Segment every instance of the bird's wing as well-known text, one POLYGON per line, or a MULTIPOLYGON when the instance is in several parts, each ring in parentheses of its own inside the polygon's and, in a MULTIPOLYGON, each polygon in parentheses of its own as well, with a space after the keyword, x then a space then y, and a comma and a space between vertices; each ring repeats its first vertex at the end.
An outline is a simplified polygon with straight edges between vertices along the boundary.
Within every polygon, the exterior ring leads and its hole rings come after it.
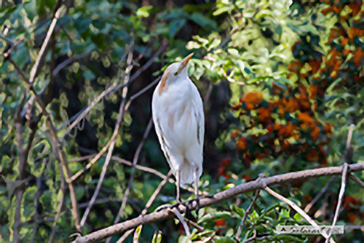
MULTIPOLYGON (((152 104, 152 115, 155 128, 158 137, 159 143, 160 141, 161 148, 165 155, 170 166, 171 166, 170 153, 168 141, 165 137, 161 124, 161 119, 164 119, 162 115, 161 117, 160 110, 160 106, 159 101, 155 93, 153 95, 152 104)), ((156 90, 155 92, 158 90, 156 88, 156 90)))
POLYGON ((192 93, 193 91, 193 98, 192 102, 193 102, 194 115, 196 119, 197 123, 197 141, 201 148, 203 147, 204 137, 204 126, 205 128, 204 116, 203 105, 201 97, 195 85, 193 85, 194 87, 192 93))

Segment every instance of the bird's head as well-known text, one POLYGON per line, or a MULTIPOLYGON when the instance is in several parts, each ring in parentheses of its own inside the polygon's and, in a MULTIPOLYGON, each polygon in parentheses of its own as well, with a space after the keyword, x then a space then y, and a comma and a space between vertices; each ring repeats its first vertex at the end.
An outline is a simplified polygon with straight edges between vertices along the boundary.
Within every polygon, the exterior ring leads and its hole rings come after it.
POLYGON ((162 82, 170 83, 180 78, 186 78, 188 75, 188 63, 191 58, 193 55, 193 53, 191 53, 191 54, 184 58, 181 62, 177 62, 170 65, 165 71, 162 77, 162 82))

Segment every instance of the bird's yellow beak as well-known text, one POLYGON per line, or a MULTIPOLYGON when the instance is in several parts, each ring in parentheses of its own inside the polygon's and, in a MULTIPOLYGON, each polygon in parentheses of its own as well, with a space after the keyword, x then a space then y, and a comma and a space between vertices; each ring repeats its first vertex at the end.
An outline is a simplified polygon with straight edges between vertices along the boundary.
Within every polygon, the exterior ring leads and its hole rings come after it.
POLYGON ((192 57, 194 54, 195 53, 192 53, 190 54, 181 61, 181 64, 178 70, 178 73, 180 73, 187 65, 189 61, 192 57))

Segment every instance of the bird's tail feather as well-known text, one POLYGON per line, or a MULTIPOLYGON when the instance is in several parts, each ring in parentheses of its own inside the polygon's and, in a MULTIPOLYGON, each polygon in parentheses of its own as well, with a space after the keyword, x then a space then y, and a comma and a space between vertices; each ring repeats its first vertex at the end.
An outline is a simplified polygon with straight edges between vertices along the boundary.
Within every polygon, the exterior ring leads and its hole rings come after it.
POLYGON ((181 167, 181 173, 180 171, 181 181, 181 187, 186 188, 187 186, 188 185, 193 183, 194 181, 194 166, 193 166, 186 160, 185 159, 181 167))

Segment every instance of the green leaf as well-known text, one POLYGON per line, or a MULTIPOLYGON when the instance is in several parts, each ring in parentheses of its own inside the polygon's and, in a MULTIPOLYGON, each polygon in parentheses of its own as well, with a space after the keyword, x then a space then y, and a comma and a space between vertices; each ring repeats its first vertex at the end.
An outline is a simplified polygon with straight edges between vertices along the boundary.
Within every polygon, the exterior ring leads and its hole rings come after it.
POLYGON ((153 236, 152 243, 160 243, 162 239, 162 235, 161 231, 157 231, 159 232, 155 232, 153 236))
POLYGON ((193 21, 197 24, 204 28, 204 29, 208 30, 212 30, 217 29, 217 25, 216 25, 215 21, 214 21, 209 18, 208 18, 200 13, 194 13, 191 15, 189 15, 189 19, 193 21))
POLYGON ((139 242, 140 235, 143 227, 143 225, 139 225, 136 229, 134 233, 133 240, 135 242, 139 242))
POLYGON ((74 25, 77 30, 80 34, 84 33, 85 31, 89 29, 89 25, 91 24, 91 19, 87 17, 81 15, 80 17, 74 20, 74 25))
POLYGON ((22 180, 13 180, 9 178, 7 178, 3 175, 1 175, 1 176, 5 182, 6 183, 6 187, 8 191, 8 199, 10 199, 11 198, 13 194, 16 189, 17 188, 25 183, 30 180, 30 178, 22 180))
POLYGON ((239 51, 236 49, 229 48, 228 51, 228 53, 236 57, 237 57, 241 56, 239 55, 239 51))
POLYGON ((139 8, 136 13, 137 16, 142 17, 148 17, 149 15, 149 11, 154 7, 150 6, 144 6, 140 8, 139 8))
POLYGON ((213 238, 215 243, 236 243, 236 241, 234 237, 220 236, 216 236, 213 238))
POLYGON ((182 27, 186 22, 186 19, 176 19, 172 21, 169 26, 169 32, 170 36, 174 36, 182 27))
POLYGON ((3 15, 4 16, 0 17, 0 26, 4 24, 4 23, 11 15, 17 8, 16 6, 11 6, 13 7, 7 7, 6 10, 2 9, 2 11, 1 11, 3 15))
POLYGON ((243 218, 245 214, 246 213, 244 209, 240 208, 234 204, 233 205, 233 210, 239 214, 241 218, 243 218))

